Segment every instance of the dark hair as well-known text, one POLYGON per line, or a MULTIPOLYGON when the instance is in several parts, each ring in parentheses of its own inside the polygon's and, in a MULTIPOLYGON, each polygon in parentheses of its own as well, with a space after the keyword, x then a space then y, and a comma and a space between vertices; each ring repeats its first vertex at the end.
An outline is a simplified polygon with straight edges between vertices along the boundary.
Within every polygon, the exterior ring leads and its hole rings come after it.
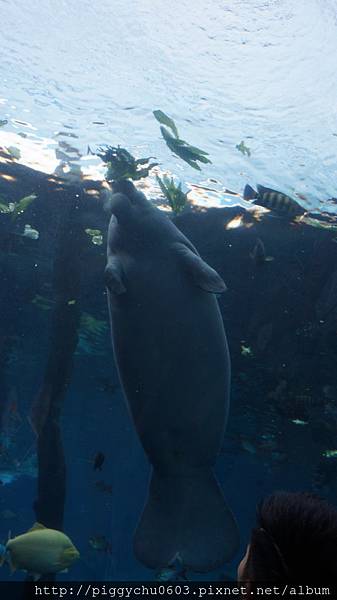
POLYGON ((248 556, 244 574, 245 580, 253 582, 298 583, 305 583, 315 581, 330 583, 337 583, 337 509, 318 496, 307 493, 297 493, 277 492, 263 500, 258 507, 257 516, 257 526, 252 532, 248 556))

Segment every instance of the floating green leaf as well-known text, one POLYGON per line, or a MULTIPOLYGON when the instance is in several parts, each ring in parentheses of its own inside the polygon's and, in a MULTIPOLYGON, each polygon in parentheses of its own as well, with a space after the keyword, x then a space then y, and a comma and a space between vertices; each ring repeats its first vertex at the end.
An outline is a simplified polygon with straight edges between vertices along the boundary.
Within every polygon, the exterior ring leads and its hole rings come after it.
POLYGON ((126 149, 119 147, 106 146, 105 148, 98 148, 99 152, 95 153, 107 164, 108 169, 107 170, 106 177, 108 181, 118 181, 127 179, 138 180, 148 176, 151 169, 159 163, 153 163, 149 164, 150 160, 155 157, 150 157, 139 159, 135 159, 126 149), (147 165, 145 168, 139 168, 145 165, 147 165))
POLYGON ((30 239, 35 240, 39 239, 39 232, 35 229, 32 228, 29 224, 25 224, 24 232, 23 232, 22 236, 30 239))
POLYGON ((91 229, 85 229, 85 233, 91 238, 91 242, 95 245, 102 245, 103 243, 103 236, 101 230, 91 229))
POLYGON ((167 200, 172 210, 176 214, 178 214, 184 210, 188 204, 187 194, 182 191, 180 182, 178 186, 175 185, 173 178, 169 179, 167 176, 163 176, 162 180, 158 175, 156 178, 161 190, 163 194, 167 200))
POLYGON ((32 194, 30 195, 25 197, 15 204, 14 209, 10 212, 12 212, 12 218, 14 219, 25 211, 32 202, 37 198, 36 194, 32 194))
POLYGON ((322 453, 322 455, 326 458, 336 458, 337 456, 337 450, 333 449, 334 450, 327 450, 322 453))
POLYGON ((241 141, 239 145, 238 143, 236 146, 236 149, 242 153, 243 155, 247 154, 245 155, 251 156, 251 152, 248 146, 245 145, 244 141, 241 141))
POLYGON ((179 136, 177 128, 174 121, 163 112, 164 111, 158 110, 156 110, 152 112, 157 121, 169 128, 173 133, 176 138, 179 138, 179 136))
POLYGON ((86 230, 85 228, 85 233, 91 237, 99 235, 101 235, 101 230, 95 229, 91 229, 87 228, 86 230))
POLYGON ((152 111, 155 117, 161 124, 160 129, 163 137, 167 145, 171 151, 186 162, 192 167, 198 170, 201 170, 197 162, 200 162, 206 164, 211 162, 211 160, 207 158, 208 153, 201 149, 191 145, 179 137, 177 128, 173 120, 160 110, 152 111), (173 132, 173 136, 169 131, 169 128, 173 132))
POLYGON ((5 204, 1 203, 0 204, 0 213, 8 213, 12 212, 9 206, 5 204))
POLYGON ((11 146, 7 148, 8 153, 12 156, 11 157, 17 160, 19 160, 21 156, 20 150, 17 148, 13 146, 11 146))
POLYGON ((196 147, 190 145, 185 141, 179 138, 173 137, 165 127, 161 126, 160 129, 163 137, 167 145, 172 152, 181 158, 186 162, 192 167, 200 171, 200 167, 197 163, 197 161, 204 163, 204 164, 212 162, 206 157, 208 153, 196 147))

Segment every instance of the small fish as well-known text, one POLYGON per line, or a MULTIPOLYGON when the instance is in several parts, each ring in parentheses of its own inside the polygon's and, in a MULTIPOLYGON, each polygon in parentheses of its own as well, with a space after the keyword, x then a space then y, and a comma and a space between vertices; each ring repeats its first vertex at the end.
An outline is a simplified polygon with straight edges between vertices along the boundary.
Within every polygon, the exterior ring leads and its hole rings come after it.
POLYGON ((251 259, 258 265, 261 265, 274 260, 274 257, 270 256, 267 256, 266 253, 265 247, 263 241, 259 238, 258 238, 250 254, 251 259))
POLYGON ((253 203, 269 209, 274 213, 280 216, 291 218, 302 215, 306 212, 300 204, 299 204, 293 199, 281 192, 259 185, 257 185, 257 193, 248 183, 245 187, 243 196, 246 201, 253 200, 253 203))
POLYGON ((112 491, 112 486, 111 484, 107 484, 102 480, 95 482, 95 484, 96 488, 101 492, 103 493, 112 494, 113 490, 112 491))
POLYGON ((186 570, 186 566, 185 568, 184 564, 178 552, 175 557, 167 566, 160 569, 156 571, 156 581, 166 581, 164 582, 184 580, 187 581, 186 570))
POLYGON ((253 356, 253 353, 250 347, 243 344, 241 346, 241 354, 244 356, 253 356))
POLYGON ((290 421, 296 425, 298 425, 303 426, 308 424, 308 421, 306 421, 296 418, 297 419, 293 419, 290 421))
POLYGON ((241 446, 244 450, 251 454, 256 454, 256 449, 252 442, 247 438, 243 437, 240 440, 241 446))
POLYGON ((0 120, 0 127, 2 127, 8 124, 8 120, 6 119, 2 119, 4 120, 0 120))
POLYGON ((112 548, 111 544, 104 535, 94 535, 89 538, 89 543, 93 549, 100 552, 104 552, 111 555, 112 553, 112 548))
POLYGON ((101 452, 99 452, 95 455, 93 463, 93 468, 95 471, 97 470, 101 471, 105 460, 105 455, 101 452))

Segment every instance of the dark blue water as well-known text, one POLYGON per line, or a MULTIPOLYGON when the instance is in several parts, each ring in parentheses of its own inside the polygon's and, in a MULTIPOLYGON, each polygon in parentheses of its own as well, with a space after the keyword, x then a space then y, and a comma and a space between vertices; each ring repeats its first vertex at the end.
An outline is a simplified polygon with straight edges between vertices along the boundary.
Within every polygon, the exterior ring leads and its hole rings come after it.
MULTIPOLYGON (((53 173, 59 164, 60 139, 78 148, 79 154, 67 162, 81 166, 83 171, 101 179, 104 172, 101 162, 87 153, 87 145, 121 144, 138 156, 155 155, 160 163, 159 172, 173 173, 190 190, 189 199, 205 206, 230 206, 243 198, 226 194, 226 187, 240 194, 245 184, 264 183, 293 195, 302 194, 306 208, 321 207, 320 202, 335 196, 337 88, 334 59, 336 48, 336 2, 241 1, 226 7, 217 1, 206 11, 202 3, 135 2, 94 4, 89 2, 34 2, 24 7, 0 0, 2 48, 0 118, 9 122, 0 128, 0 146, 20 148, 20 162, 44 173, 53 173), (212 162, 200 174, 172 155, 165 146, 151 111, 157 108, 165 109, 176 121, 183 138, 209 152, 212 162), (252 154, 244 157, 236 147, 244 139, 252 154), (193 189, 193 184, 203 185, 213 190, 193 189)), ((205 577, 209 579, 235 575, 236 566, 245 548, 254 519, 256 502, 275 489, 318 491, 333 501, 336 493, 337 471, 333 458, 323 454, 336 449, 334 433, 337 422, 336 339, 336 231, 271 220, 243 233, 225 229, 222 219, 178 224, 226 281, 230 292, 220 303, 228 337, 233 366, 231 413, 223 448, 215 468, 227 500, 238 520, 242 539, 239 553, 231 563, 205 577), (262 236, 273 261, 256 270, 250 257, 257 236, 262 236)), ((80 551, 81 558, 61 580, 151 580, 157 575, 137 562, 132 552, 132 536, 145 500, 150 469, 136 434, 119 383, 110 342, 106 295, 102 277, 105 261, 107 217, 94 218, 86 209, 81 216, 81 228, 102 228, 102 245, 92 245, 89 235, 81 263, 82 275, 79 300, 82 322, 69 385, 62 410, 61 425, 67 471, 64 529, 80 551), (93 536, 106 536, 112 552, 96 551, 89 542, 93 536), (106 456, 102 471, 93 471, 93 457, 99 450, 106 456)), ((0 392, 6 411, 0 443, 11 459, 0 458, 0 543, 29 529, 36 519, 33 504, 37 494, 36 437, 29 422, 32 406, 41 386, 50 345, 51 323, 55 305, 53 273, 60 213, 56 202, 44 205, 39 176, 30 170, 28 181, 21 175, 11 183, 3 174, 0 162, 0 202, 15 202, 28 193, 37 192, 38 200, 13 224, 6 214, 0 212, 0 392), (40 232, 37 240, 22 236, 26 224, 40 232)), ((158 190, 153 176, 141 185, 153 197, 158 190)), ((0 571, 0 579, 10 578, 6 565, 0 571)))

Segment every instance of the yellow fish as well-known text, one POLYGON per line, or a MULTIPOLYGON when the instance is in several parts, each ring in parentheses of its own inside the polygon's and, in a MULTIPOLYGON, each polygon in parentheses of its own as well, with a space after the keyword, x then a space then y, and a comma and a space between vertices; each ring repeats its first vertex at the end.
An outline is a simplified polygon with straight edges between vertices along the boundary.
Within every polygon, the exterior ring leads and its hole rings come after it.
POLYGON ((63 532, 45 527, 39 523, 35 523, 33 527, 27 532, 9 540, 6 545, 6 551, 5 555, 1 557, 1 565, 6 559, 13 573, 16 569, 27 571, 36 580, 41 576, 48 573, 55 573, 67 570, 71 566, 73 562, 79 558, 79 553, 69 538, 63 532))

